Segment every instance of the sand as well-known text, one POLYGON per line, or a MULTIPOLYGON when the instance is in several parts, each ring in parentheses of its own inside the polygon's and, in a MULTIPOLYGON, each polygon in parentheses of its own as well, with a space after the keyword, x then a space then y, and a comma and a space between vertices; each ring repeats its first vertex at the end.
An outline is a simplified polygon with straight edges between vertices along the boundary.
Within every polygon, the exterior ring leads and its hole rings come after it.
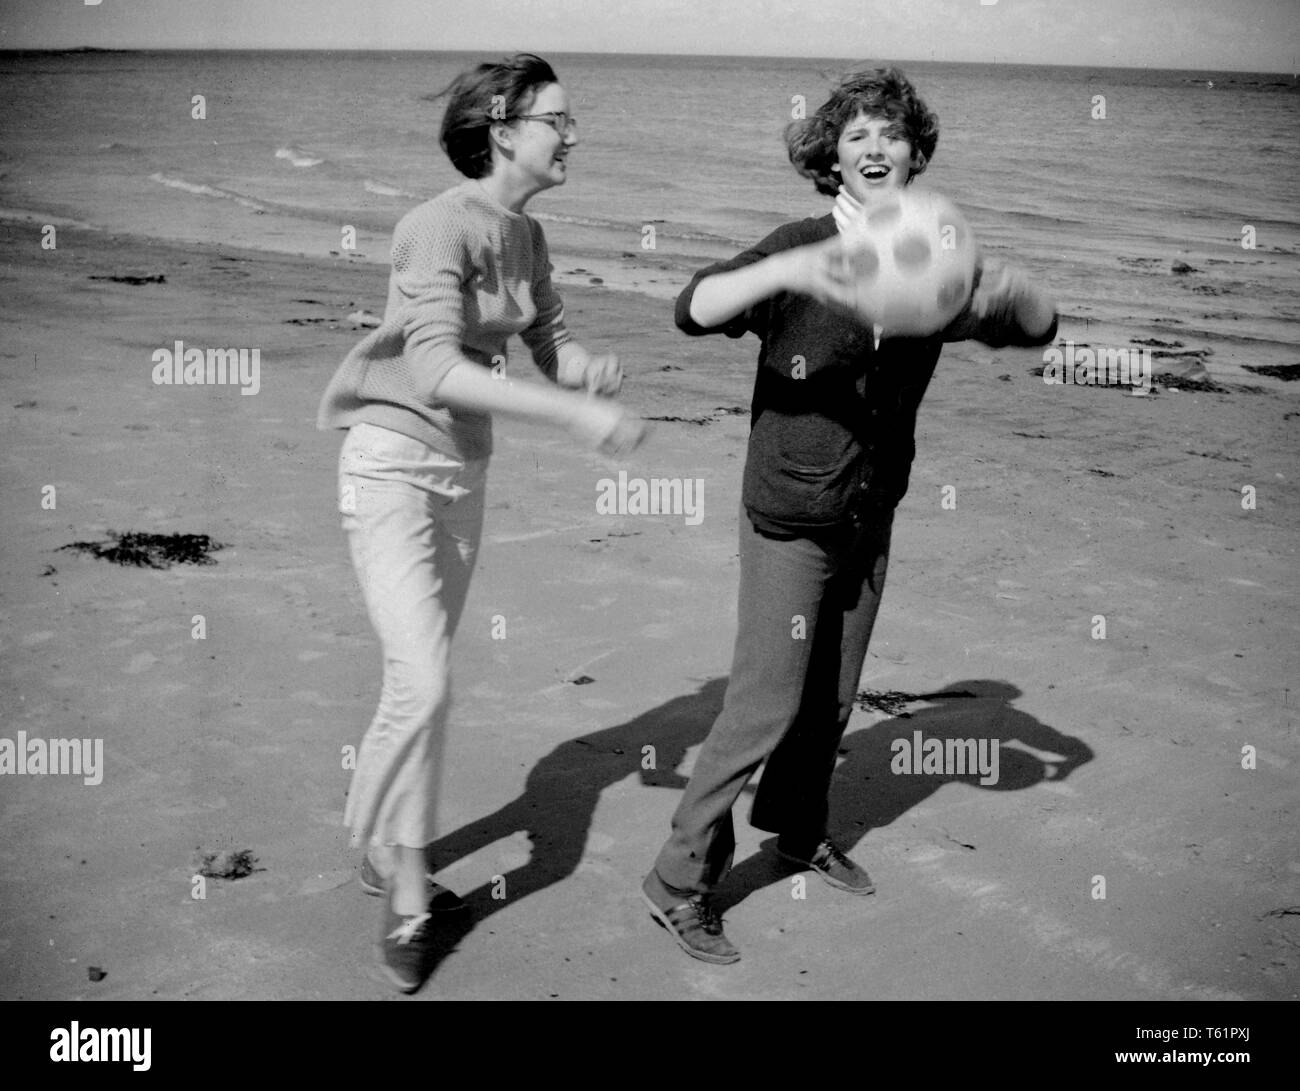
MULTIPOLYGON (((949 346, 922 410, 911 490, 898 512, 887 592, 863 676, 864 689, 932 696, 854 713, 833 790, 833 829, 879 886, 864 900, 791 878, 737 806, 738 864, 721 897, 742 962, 723 968, 688 960, 651 921, 637 897, 696 751, 721 703, 734 639, 739 484, 755 341, 688 340, 672 328, 670 300, 574 285, 564 289, 572 328, 586 344, 619 349, 628 373, 625 402, 660 423, 628 475, 702 479, 705 518, 596 514, 598 483, 619 470, 548 430, 499 420, 483 552, 456 648, 440 877, 472 903, 468 922, 446 928, 446 955, 418 998, 1294 999, 1300 986, 1300 864, 1295 831, 1297 396, 1285 390, 1150 394, 1046 386, 1030 373, 1042 351, 949 346), (891 742, 923 737, 998 739, 1000 781, 890 773, 891 742)), ((33 225, 4 222, 4 530, 0 546, 5 737, 103 739, 102 783, 71 775, 0 775, 0 998, 37 999, 391 998, 371 967, 379 904, 359 891, 342 819, 346 747, 357 745, 376 701, 381 666, 333 507, 338 434, 313 429, 318 397, 340 358, 364 333, 345 316, 382 305, 387 273, 381 266, 162 244, 61 228, 58 251, 42 251, 33 225), (153 385, 151 353, 180 339, 190 346, 260 348, 261 390, 153 385), (127 568, 58 548, 111 530, 207 534, 223 546, 206 566, 127 568), (203 854, 250 850, 257 864, 244 878, 195 880, 203 854), (165 281, 130 284, 91 277, 160 275, 165 281)))

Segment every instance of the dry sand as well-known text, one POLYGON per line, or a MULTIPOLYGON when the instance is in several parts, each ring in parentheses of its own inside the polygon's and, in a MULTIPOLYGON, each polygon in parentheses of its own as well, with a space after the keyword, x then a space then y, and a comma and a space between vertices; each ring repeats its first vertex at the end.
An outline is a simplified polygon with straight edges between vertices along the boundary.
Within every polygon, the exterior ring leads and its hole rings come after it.
MULTIPOLYGON (((864 708, 851 721, 833 791, 833 827, 878 882, 874 897, 851 899, 809 878, 804 898, 738 805, 738 866, 722 894, 741 963, 720 968, 688 960, 650 920, 637 897, 698 745, 720 706, 734 638, 738 494, 748 417, 724 409, 747 405, 756 343, 685 339, 672 328, 670 302, 602 289, 565 289, 571 325, 583 341, 620 350, 629 375, 625 400, 639 414, 705 419, 660 423, 628 474, 704 479, 705 518, 596 515, 597 482, 614 468, 555 433, 499 420, 484 549, 457 645, 441 878, 472 902, 471 921, 447 933, 447 954, 419 999, 810 998, 1293 998, 1300 987, 1300 865, 1295 826, 1297 398, 1287 391, 1126 395, 1113 390, 1049 387, 1029 374, 1040 353, 950 345, 922 410, 912 487, 898 514, 889 583, 862 684, 875 691, 975 693, 907 703, 900 718, 864 708), (1001 741, 1000 782, 890 774, 891 740, 923 735, 1001 741), (1257 509, 1243 511, 1241 486, 1257 488, 1257 509), (956 510, 941 508, 942 486, 956 486, 956 510), (492 639, 493 616, 507 618, 507 639, 492 639)), ((341 754, 359 740, 376 701, 380 666, 333 506, 338 434, 314 431, 316 401, 340 358, 362 334, 344 316, 384 300, 384 268, 155 244, 65 229, 52 253, 31 224, 4 223, 4 523, 0 569, 4 737, 103 738, 104 781, 93 787, 72 776, 0 776, 0 998, 391 998, 371 968, 378 904, 360 893, 340 817, 348 781, 341 754), (211 566, 136 570, 58 549, 109 530, 206 533, 225 545, 211 566), (261 392, 151 384, 151 352, 174 343, 261 348, 261 392), (252 849, 259 870, 193 897, 196 849, 252 849), (90 276, 162 273, 166 282, 130 286, 90 276), (43 485, 56 486, 56 509, 41 507, 43 485)))

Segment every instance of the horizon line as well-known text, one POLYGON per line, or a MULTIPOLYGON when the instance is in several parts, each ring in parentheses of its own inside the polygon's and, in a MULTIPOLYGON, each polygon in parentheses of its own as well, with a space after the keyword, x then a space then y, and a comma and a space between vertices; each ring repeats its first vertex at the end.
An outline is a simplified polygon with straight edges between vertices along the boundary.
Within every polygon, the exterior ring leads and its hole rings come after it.
MULTIPOLYGON (((0 47, 0 55, 19 53, 55 54, 82 53, 263 53, 448 54, 480 54, 501 51, 488 47, 474 47, 453 49, 431 49, 400 47, 360 48, 325 46, 305 47, 263 46, 81 46, 28 46, 0 47)), ((918 57, 890 59, 900 64, 997 65, 1003 67, 1096 68, 1118 70, 1172 72, 1246 73, 1256 75, 1285 75, 1284 70, 1238 68, 1182 67, 1092 62, 1000 61, 995 58, 991 60, 956 60, 918 57)), ((839 57, 821 54, 783 54, 644 52, 628 50, 546 50, 549 56, 590 56, 679 57, 704 59, 803 60, 858 62, 861 58, 839 57)))

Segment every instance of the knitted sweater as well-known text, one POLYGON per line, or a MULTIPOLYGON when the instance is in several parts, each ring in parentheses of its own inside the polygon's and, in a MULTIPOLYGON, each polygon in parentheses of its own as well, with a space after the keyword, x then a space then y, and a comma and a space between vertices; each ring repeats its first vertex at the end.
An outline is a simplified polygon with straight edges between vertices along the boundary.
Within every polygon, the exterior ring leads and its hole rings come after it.
POLYGON ((491 416, 440 404, 435 392, 451 367, 467 362, 490 369, 505 362, 508 336, 519 333, 543 374, 555 379, 558 349, 569 340, 560 299, 552 287, 547 245, 541 226, 528 215, 508 211, 487 194, 476 180, 468 180, 413 209, 396 226, 392 247, 392 269, 383 323, 356 346, 337 369, 320 403, 317 425, 320 429, 347 428, 360 421, 378 425, 417 439, 442 452, 463 459, 485 459, 492 451, 491 416))

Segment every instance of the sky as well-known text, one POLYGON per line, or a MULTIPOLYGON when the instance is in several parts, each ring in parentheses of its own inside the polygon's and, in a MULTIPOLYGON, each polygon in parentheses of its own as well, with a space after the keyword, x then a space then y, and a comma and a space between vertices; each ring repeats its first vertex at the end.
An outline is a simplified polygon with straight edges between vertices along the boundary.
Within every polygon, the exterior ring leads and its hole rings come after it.
POLYGON ((394 0, 0 0, 0 49, 35 48, 317 49, 430 50, 675 53, 988 62, 1294 72, 1300 50, 1300 0, 394 0))

